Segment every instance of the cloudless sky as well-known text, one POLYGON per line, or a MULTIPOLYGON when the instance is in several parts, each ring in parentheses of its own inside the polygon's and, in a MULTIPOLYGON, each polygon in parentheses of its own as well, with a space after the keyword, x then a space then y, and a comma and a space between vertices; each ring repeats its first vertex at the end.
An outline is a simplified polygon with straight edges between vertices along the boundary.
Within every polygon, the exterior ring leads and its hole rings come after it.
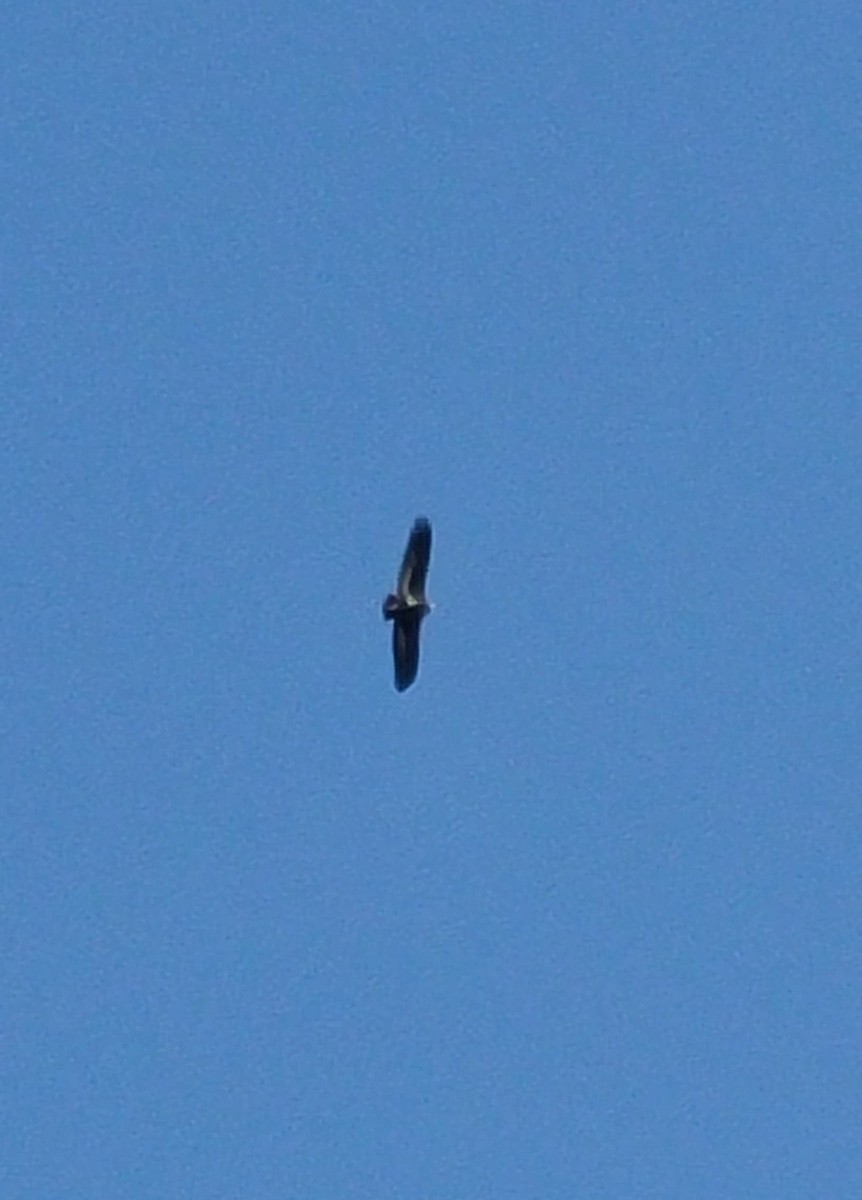
POLYGON ((0 437, 0 797, 0 1189, 5 1200, 844 1200, 862 1195, 862 944, 860 237, 859 5, 847 3, 347 3, 30 3, 8 6, 0 46, 4 92, 0 437), (424 512, 435 535, 419 681, 399 696, 379 602, 392 585, 411 521, 424 512))

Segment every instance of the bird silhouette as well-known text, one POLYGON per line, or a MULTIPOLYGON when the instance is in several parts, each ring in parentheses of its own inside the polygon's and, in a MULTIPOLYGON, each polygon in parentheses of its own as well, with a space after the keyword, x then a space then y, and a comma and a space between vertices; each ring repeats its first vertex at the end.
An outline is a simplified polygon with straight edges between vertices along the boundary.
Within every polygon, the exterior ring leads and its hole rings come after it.
POLYGON ((432 610, 425 593, 426 578, 430 557, 432 536, 430 523, 425 517, 417 517, 411 530, 399 573, 395 592, 389 594, 383 603, 383 619, 393 621, 394 685, 399 692, 406 690, 415 680, 419 663, 419 640, 421 621, 432 610))

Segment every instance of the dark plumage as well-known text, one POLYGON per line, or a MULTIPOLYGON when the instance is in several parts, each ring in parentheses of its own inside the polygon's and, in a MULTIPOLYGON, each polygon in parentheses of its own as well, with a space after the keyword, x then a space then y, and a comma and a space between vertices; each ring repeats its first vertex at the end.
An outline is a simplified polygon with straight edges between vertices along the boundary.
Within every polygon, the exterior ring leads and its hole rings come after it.
POLYGON ((417 675, 419 660, 419 638, 421 622, 432 608, 426 599, 425 585, 431 550, 431 525, 425 517, 418 517, 412 527, 399 574, 395 592, 388 595, 383 604, 384 619, 393 621, 393 650, 395 673, 395 688, 402 692, 413 683, 417 675))

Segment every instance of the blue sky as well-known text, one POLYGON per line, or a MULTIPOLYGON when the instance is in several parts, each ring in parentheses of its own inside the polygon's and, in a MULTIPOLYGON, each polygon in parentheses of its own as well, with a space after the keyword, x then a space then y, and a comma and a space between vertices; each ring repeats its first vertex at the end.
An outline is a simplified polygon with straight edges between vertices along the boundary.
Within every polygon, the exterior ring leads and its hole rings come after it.
POLYGON ((0 1176, 9 1199, 391 1200, 786 1200, 857 1196, 862 1188, 860 1061, 860 331, 858 6, 848 4, 263 4, 70 5, 32 2, 8 13, 0 52, 6 82, 2 243, 5 309, 0 440, 3 803, 0 1176), (416 514, 434 521, 431 599, 418 684, 398 696, 380 607, 416 514))

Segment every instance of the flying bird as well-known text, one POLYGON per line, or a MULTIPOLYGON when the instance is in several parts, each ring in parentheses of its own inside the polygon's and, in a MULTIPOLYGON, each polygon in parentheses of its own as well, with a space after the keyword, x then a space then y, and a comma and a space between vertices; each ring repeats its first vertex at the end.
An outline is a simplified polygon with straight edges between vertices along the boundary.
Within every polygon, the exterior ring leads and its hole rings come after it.
POLYGON ((393 647, 395 686, 399 692, 406 690, 416 679, 419 661, 419 636, 422 619, 430 612, 431 606, 426 599, 425 585, 430 556, 432 535, 430 522, 425 517, 418 517, 413 524, 399 573, 395 592, 388 595, 383 604, 383 619, 393 621, 393 647))

